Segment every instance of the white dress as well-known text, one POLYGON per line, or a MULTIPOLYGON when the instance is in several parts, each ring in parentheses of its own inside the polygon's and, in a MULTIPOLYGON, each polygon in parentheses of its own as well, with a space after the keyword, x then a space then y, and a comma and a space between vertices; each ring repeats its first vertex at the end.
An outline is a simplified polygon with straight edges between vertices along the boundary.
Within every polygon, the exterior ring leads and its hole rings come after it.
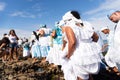
POLYGON ((67 80, 77 80, 73 71, 72 65, 69 58, 68 60, 65 56, 67 55, 68 51, 68 40, 66 36, 66 33, 63 33, 63 38, 66 42, 67 41, 66 45, 63 51, 61 51, 60 56, 60 63, 62 66, 62 68, 61 68, 63 71, 64 75, 64 79, 67 80))
POLYGON ((99 54, 100 52, 100 46, 96 43, 92 41, 92 38, 91 38, 94 32, 93 28, 91 26, 87 26, 87 25, 83 27, 74 26, 80 28, 78 29, 79 31, 77 34, 76 40, 77 39, 79 45, 76 46, 76 50, 75 50, 73 55, 71 57, 71 64, 73 65, 73 69, 76 77, 78 77, 78 76, 83 79, 87 80, 89 78, 89 74, 97 74, 99 70, 100 66, 101 59, 99 54))
POLYGON ((31 48, 31 52, 32 58, 41 58, 42 57, 41 50, 38 40, 35 40, 35 41, 31 48))
POLYGON ((50 37, 48 36, 43 36, 39 38, 39 42, 41 53, 42 57, 47 57, 49 51, 50 45, 49 47, 50 37))
MULTIPOLYGON (((49 63, 54 63, 55 65, 62 65, 60 64, 60 54, 62 50, 62 43, 58 44, 58 42, 56 41, 56 39, 53 39, 53 46, 52 47, 50 47, 50 51, 48 52, 48 55, 46 59, 46 61, 48 61, 49 63)), ((62 36, 60 36, 61 37, 60 39, 62 40, 62 36)), ((59 37, 59 36, 58 36, 59 37)))

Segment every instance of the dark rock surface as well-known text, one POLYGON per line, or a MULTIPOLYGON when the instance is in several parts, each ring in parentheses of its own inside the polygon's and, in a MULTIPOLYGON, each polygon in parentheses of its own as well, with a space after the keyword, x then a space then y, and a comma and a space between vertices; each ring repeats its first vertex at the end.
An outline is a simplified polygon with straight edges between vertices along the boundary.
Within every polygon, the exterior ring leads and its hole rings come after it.
POLYGON ((22 59, 18 61, 9 62, 3 63, 4 62, 0 61, 0 80, 64 80, 62 71, 61 71, 59 67, 51 67, 50 63, 49 65, 48 62, 41 62, 41 60, 40 59, 35 62, 34 63, 32 58, 27 58, 29 59, 24 60, 26 59, 22 59))
MULTIPOLYGON (((60 68, 60 66, 55 67, 51 66, 52 65, 47 62, 42 62, 42 59, 37 59, 37 61, 33 62, 33 59, 31 58, 21 58, 20 60, 11 62, 7 62, 3 63, 0 59, 0 80, 64 80, 63 73, 60 68)), ((120 77, 116 75, 116 74, 112 72, 108 72, 106 69, 102 68, 101 69, 99 73, 100 74, 94 75, 92 75, 94 79, 95 80, 120 80, 120 77)))

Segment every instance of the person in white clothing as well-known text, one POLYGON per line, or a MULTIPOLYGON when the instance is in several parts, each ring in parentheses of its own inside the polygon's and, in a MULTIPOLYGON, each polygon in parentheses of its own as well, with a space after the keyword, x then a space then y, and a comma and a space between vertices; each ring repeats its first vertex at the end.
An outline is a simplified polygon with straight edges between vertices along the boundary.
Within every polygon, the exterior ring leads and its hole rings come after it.
POLYGON ((66 80, 70 80, 70 78, 72 78, 71 80, 88 80, 90 78, 92 80, 92 78, 88 76, 91 74, 97 74, 99 72, 100 64, 101 60, 99 55, 100 49, 96 42, 98 40, 98 36, 97 35, 93 29, 90 24, 82 22, 80 18, 80 16, 78 12, 76 11, 68 11, 63 17, 63 19, 62 19, 65 24, 61 27, 62 29, 64 41, 63 44, 66 43, 65 48, 63 50, 63 54, 64 54, 63 58, 64 58, 62 66, 62 69, 64 73, 64 76, 66 80))
POLYGON ((117 73, 117 75, 120 75, 120 71, 119 73, 120 69, 119 67, 120 65, 120 52, 119 54, 120 50, 120 36, 119 38, 120 34, 120 11, 116 11, 112 13, 109 17, 109 19, 113 22, 118 24, 114 27, 114 31, 113 42, 112 41, 113 44, 108 50, 107 54, 105 58, 107 63, 113 70, 113 71, 117 73), (109 63, 108 61, 109 58, 109 63))
POLYGON ((33 62, 32 63, 36 62, 38 59, 39 58, 41 58, 41 51, 39 43, 39 37, 35 31, 32 32, 31 41, 30 39, 31 43, 31 50, 30 48, 32 59, 33 57, 33 62))
POLYGON ((16 55, 16 60, 18 60, 18 54, 17 50, 18 46, 18 41, 19 39, 15 32, 15 30, 11 29, 9 33, 9 37, 10 43, 9 48, 10 46, 10 58, 9 56, 10 61, 14 60, 13 55, 14 51, 16 55))
POLYGON ((113 38, 114 32, 107 27, 104 28, 103 29, 102 27, 101 32, 105 34, 106 40, 107 40, 102 49, 102 50, 107 52, 109 47, 113 46, 113 38), (107 47, 107 51, 106 49, 107 47))
POLYGON ((52 46, 51 44, 50 51, 49 50, 48 55, 46 59, 48 61, 50 62, 48 63, 54 63, 54 65, 52 66, 60 65, 60 61, 59 56, 62 49, 62 32, 60 28, 56 26, 52 31, 51 35, 50 35, 52 39, 51 40, 52 46))

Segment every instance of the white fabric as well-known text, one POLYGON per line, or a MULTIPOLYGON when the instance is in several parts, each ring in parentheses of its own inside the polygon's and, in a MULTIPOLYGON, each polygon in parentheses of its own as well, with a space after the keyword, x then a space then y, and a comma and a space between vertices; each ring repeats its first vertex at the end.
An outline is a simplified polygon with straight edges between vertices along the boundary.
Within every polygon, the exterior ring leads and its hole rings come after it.
POLYGON ((62 20, 60 20, 58 26, 61 27, 62 25, 62 28, 65 24, 66 23, 62 20))
POLYGON ((111 57, 110 53, 112 49, 110 47, 106 55, 105 56, 105 60, 107 64, 109 67, 113 67, 117 66, 113 59, 111 57))
POLYGON ((97 32, 96 32, 99 37, 98 41, 97 42, 100 46, 102 50, 102 48, 103 44, 104 46, 103 40, 101 34, 101 32, 99 31, 97 32))
POLYGON ((18 41, 18 45, 22 45, 23 42, 22 39, 19 39, 18 41))
POLYGON ((119 47, 120 43, 120 37, 119 39, 120 33, 120 21, 119 21, 116 28, 114 38, 114 47, 118 49, 120 49, 120 45, 119 47))
POLYGON ((77 64, 77 65, 74 65, 74 67, 73 67, 74 71, 76 71, 75 74, 76 75, 84 80, 88 80, 89 79, 89 74, 97 74, 99 72, 99 69, 100 69, 100 64, 99 63, 90 64, 90 65, 84 65, 84 66, 82 66, 77 64), (88 73, 90 73, 88 74, 88 73))
POLYGON ((49 46, 50 44, 50 36, 42 36, 44 37, 40 37, 39 40, 39 45, 44 46, 49 46))
POLYGON ((44 30, 45 34, 50 34, 51 30, 52 29, 46 28, 41 28, 40 27, 39 32, 42 30, 44 30))
POLYGON ((65 21, 69 21, 71 19, 76 23, 82 23, 82 20, 80 19, 75 18, 71 13, 71 11, 68 12, 61 18, 65 21))
POLYGON ((94 74, 98 73, 99 69, 99 65, 101 61, 101 59, 99 55, 100 51, 100 48, 98 44, 94 42, 92 42, 92 38, 91 38, 94 32, 93 28, 89 25, 87 26, 86 24, 84 27, 80 27, 76 26, 74 26, 78 28, 73 30, 78 30, 76 31, 75 32, 76 38, 78 42, 79 45, 77 46, 75 52, 74 50, 74 54, 71 56, 71 60, 70 60, 72 65, 73 65, 74 72, 76 77, 78 76, 82 78, 83 79, 87 80, 89 77, 88 75, 92 73, 93 74, 94 74), (76 33, 77 31, 77 35, 76 33), (85 72, 82 72, 83 71, 85 72), (84 74, 85 73, 87 74, 84 74))
POLYGON ((33 43, 30 51, 32 58, 38 57, 37 56, 37 52, 39 54, 41 53, 36 50, 36 46, 40 46, 38 40, 35 40, 34 45, 33 43))
POLYGON ((60 54, 60 63, 62 66, 62 68, 61 68, 63 71, 65 80, 76 80, 76 76, 75 76, 73 71, 72 64, 71 65, 70 60, 65 57, 66 56, 68 52, 68 40, 66 34, 66 33, 61 34, 63 35, 63 39, 66 41, 67 41, 66 45, 64 49, 60 54))
POLYGON ((17 43, 17 41, 16 36, 9 35, 9 39, 11 43, 17 43))
MULTIPOLYGON (((63 59, 61 60, 62 62, 62 69, 66 78, 68 79, 70 77, 66 74, 69 74, 67 73, 68 71, 70 76, 70 73, 73 77, 74 75, 74 80, 76 80, 75 77, 76 79, 78 75, 79 76, 80 73, 82 76, 87 76, 85 77, 86 78, 82 77, 83 79, 87 79, 90 77, 85 75, 89 75, 91 73, 97 73, 99 70, 99 62, 101 62, 101 60, 99 54, 98 54, 100 50, 99 46, 94 42, 92 42, 92 40, 91 36, 93 35, 94 31, 92 27, 91 26, 87 26, 87 25, 83 27, 76 26, 75 24, 71 22, 72 23, 66 24, 70 26, 75 34, 76 40, 76 49, 70 59, 71 60, 69 60, 64 57, 67 53, 68 49, 68 43, 66 46, 62 54, 63 54, 63 59), (81 73, 78 72, 82 69, 79 67, 83 67, 86 66, 86 68, 84 68, 84 71, 88 74, 86 74, 79 72, 81 73), (93 72, 92 66, 93 67, 95 68, 93 72), (78 67, 78 70, 76 70, 76 67, 78 67), (90 70, 88 69, 91 68, 90 70), (71 73, 72 71, 72 75, 71 73)), ((65 34, 63 35, 65 35, 64 39, 67 41, 68 41, 65 34)))
POLYGON ((49 61, 49 63, 54 63, 56 65, 61 65, 60 60, 60 54, 62 50, 62 45, 54 44, 53 43, 53 47, 51 47, 49 52, 48 53, 48 57, 47 55, 46 61, 49 61))
POLYGON ((30 38, 30 42, 31 42, 36 39, 35 34, 34 36, 33 32, 30 38))
POLYGON ((111 47, 113 46, 114 36, 114 31, 110 31, 108 37, 107 38, 108 42, 108 46, 111 47))
POLYGON ((114 33, 113 43, 114 44, 110 45, 108 52, 105 57, 107 64, 111 67, 117 66, 117 64, 120 64, 120 37, 119 39, 120 33, 120 21, 119 21, 116 28, 115 33, 114 31, 115 35, 114 33))
MULTIPOLYGON (((100 50, 100 46, 96 43, 92 41, 92 38, 91 38, 94 32, 94 29, 93 31, 92 27, 86 25, 86 27, 85 25, 82 29, 80 26, 79 32, 80 31, 78 35, 77 33, 77 41, 79 41, 79 47, 77 47, 74 54, 76 54, 72 56, 74 56, 74 59, 73 59, 76 64, 80 63, 78 64, 82 65, 86 65, 98 62, 100 61, 100 55, 99 57, 100 50), (78 60, 79 59, 81 60, 78 60)), ((77 25, 76 27, 78 27, 77 25)))
POLYGON ((68 41, 66 36, 66 33, 62 34, 64 35, 64 40, 66 40, 67 42, 66 46, 65 47, 65 48, 61 54, 62 56, 61 60, 62 62, 62 68, 64 75, 65 79, 67 80, 71 80, 71 78, 70 78, 72 75, 73 80, 77 80, 76 79, 78 76, 85 80, 86 80, 90 77, 88 76, 91 72, 93 74, 98 73, 99 69, 99 62, 101 62, 100 56, 99 55, 100 49, 98 45, 94 42, 92 42, 92 38, 91 38, 94 32, 93 27, 91 27, 91 24, 83 22, 84 24, 84 26, 76 26, 76 22, 79 23, 77 22, 82 23, 78 21, 81 21, 77 19, 69 12, 67 12, 63 17, 63 21, 67 23, 65 23, 66 26, 70 26, 72 29, 75 35, 76 39, 76 45, 77 43, 76 47, 75 52, 74 50, 72 57, 71 55, 70 59, 66 59, 65 56, 67 54, 68 50, 68 41), (83 72, 79 71, 81 70, 85 71, 83 72), (85 72, 86 74, 83 73, 85 72), (77 70, 76 68, 77 66, 77 70), (95 69, 92 69, 93 68, 95 69), (82 76, 84 77, 81 77, 82 76))
POLYGON ((24 48, 23 49, 23 57, 29 56, 30 55, 30 51, 24 48))
POLYGON ((108 29, 108 27, 104 27, 100 29, 102 30, 100 31, 106 30, 104 29, 108 29))
MULTIPOLYGON (((63 65, 68 61, 65 57, 67 55, 68 51, 68 43, 66 43, 66 45, 62 52, 60 54, 60 58, 61 56, 60 60, 60 64, 63 65)), ((68 42, 66 35, 66 33, 63 33, 62 35, 64 40, 68 42)))

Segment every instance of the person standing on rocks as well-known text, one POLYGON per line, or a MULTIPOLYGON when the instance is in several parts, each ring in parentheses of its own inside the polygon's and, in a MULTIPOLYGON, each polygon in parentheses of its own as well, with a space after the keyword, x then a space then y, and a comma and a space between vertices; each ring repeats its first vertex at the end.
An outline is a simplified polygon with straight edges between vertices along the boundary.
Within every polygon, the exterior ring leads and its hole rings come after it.
POLYGON ((9 52, 8 48, 9 49, 8 47, 10 42, 9 38, 8 40, 8 35, 5 33, 3 36, 2 40, 0 40, 0 57, 2 57, 2 61, 4 62, 7 61, 8 56, 9 52))
POLYGON ((18 60, 18 54, 17 50, 18 46, 18 41, 19 39, 17 35, 16 34, 15 30, 13 29, 12 28, 9 32, 9 33, 8 37, 10 41, 10 46, 9 44, 10 49, 10 53, 9 60, 12 61, 14 60, 14 51, 15 53, 15 57, 16 55, 15 59, 18 60))
POLYGON ((66 13, 65 14, 62 18, 63 23, 65 23, 64 26, 61 26, 63 34, 63 41, 64 39, 63 46, 65 43, 65 46, 62 53, 60 54, 63 54, 62 61, 62 69, 64 73, 65 80, 92 80, 91 74, 96 74, 98 73, 100 69, 100 65, 101 59, 99 54, 100 50, 100 49, 96 42, 98 40, 98 36, 95 32, 93 28, 90 24, 91 23, 86 23, 81 20, 80 15, 77 11, 70 11, 66 13))

